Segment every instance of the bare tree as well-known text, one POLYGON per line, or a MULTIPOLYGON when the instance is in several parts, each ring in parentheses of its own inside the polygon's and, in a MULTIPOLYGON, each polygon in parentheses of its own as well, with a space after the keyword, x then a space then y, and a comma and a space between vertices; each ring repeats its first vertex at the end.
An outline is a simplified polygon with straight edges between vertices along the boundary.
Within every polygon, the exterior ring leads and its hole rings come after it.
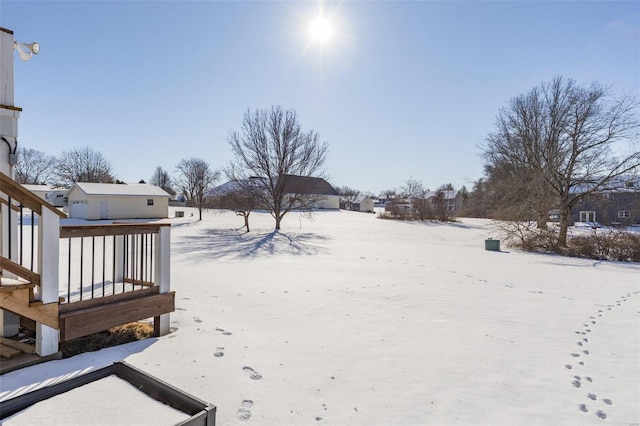
POLYGON ((111 166, 109 162, 100 152, 96 151, 89 147, 85 147, 63 152, 57 163, 56 178, 58 183, 63 185, 68 186, 75 182, 111 183, 115 180, 113 175, 111 166))
POLYGON ((198 208, 199 214, 199 220, 202 220, 202 212, 205 207, 205 198, 206 194, 212 187, 212 186, 219 177, 219 172, 211 170, 210 165, 200 158, 193 158, 186 159, 182 159, 175 168, 179 171, 179 176, 175 182, 176 187, 186 198, 190 205, 198 208))
POLYGON ((422 221, 430 219, 431 211, 430 201, 428 199, 428 194, 429 190, 424 188, 423 183, 419 180, 412 177, 405 181, 404 185, 400 187, 401 193, 401 197, 409 199, 411 206, 411 211, 410 213, 412 218, 422 221))
MULTIPOLYGON (((234 211, 237 215, 243 217, 245 227, 247 232, 250 232, 249 217, 252 211, 258 207, 255 193, 261 189, 258 188, 247 192, 246 188, 252 184, 248 183, 242 186, 233 181, 231 181, 211 191, 207 195, 211 203, 212 207, 217 208, 230 210, 234 211)), ((255 185, 261 185, 258 179, 252 179, 255 185)))
POLYGON ((175 195, 175 191, 173 188, 171 178, 168 172, 161 167, 159 165, 154 172, 154 173, 150 180, 150 184, 154 185, 162 189, 171 195, 175 195))
POLYGON ((296 209, 309 209, 318 199, 305 191, 304 185, 291 184, 295 181, 291 176, 304 177, 319 177, 322 173, 322 168, 326 160, 328 144, 320 142, 320 135, 312 130, 303 133, 294 109, 284 110, 277 105, 268 110, 249 110, 245 113, 240 132, 231 132, 228 139, 235 157, 225 171, 228 177, 242 187, 246 193, 252 194, 259 205, 269 211, 275 220, 275 229, 279 230, 282 218, 290 211, 296 209), (250 178, 260 178, 259 190, 250 178))
POLYGON ((502 173, 512 180, 512 194, 518 191, 527 199, 532 213, 539 222, 545 222, 550 208, 558 211, 559 224, 558 245, 566 248, 568 227, 572 208, 587 196, 605 189, 619 177, 636 171, 640 166, 640 152, 638 148, 638 99, 632 95, 612 96, 609 89, 597 83, 586 86, 579 85, 573 80, 557 77, 549 83, 545 83, 525 94, 512 99, 507 107, 500 110, 497 118, 496 131, 489 135, 483 149, 489 170, 502 173))
POLYGON ((338 193, 340 197, 340 203, 342 208, 343 205, 346 210, 351 210, 353 205, 357 202, 359 198, 362 194, 362 192, 354 188, 346 186, 341 187, 337 186, 335 188, 338 193))
POLYGON ((33 149, 25 148, 19 148, 17 151, 17 161, 15 173, 15 178, 18 183, 27 184, 46 184, 50 183, 55 171, 56 161, 55 157, 47 155, 44 152, 33 149))

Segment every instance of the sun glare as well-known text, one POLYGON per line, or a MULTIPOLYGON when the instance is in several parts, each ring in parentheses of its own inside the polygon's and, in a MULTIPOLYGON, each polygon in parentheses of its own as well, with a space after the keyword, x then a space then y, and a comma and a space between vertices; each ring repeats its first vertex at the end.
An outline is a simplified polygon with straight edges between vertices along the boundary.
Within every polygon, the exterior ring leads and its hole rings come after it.
POLYGON ((309 33, 313 40, 322 43, 329 41, 334 35, 334 31, 332 23, 327 19, 323 17, 319 17, 311 21, 309 28, 309 33))

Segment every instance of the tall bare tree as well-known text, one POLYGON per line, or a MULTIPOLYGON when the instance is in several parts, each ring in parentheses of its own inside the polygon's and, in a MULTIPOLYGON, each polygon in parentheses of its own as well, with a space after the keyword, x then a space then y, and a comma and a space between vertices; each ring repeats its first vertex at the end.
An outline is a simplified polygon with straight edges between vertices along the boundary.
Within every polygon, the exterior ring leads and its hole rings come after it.
POLYGON ((423 221, 431 218, 431 204, 428 198, 428 194, 429 190, 424 188, 423 182, 412 177, 405 181, 404 185, 400 187, 401 197, 404 198, 409 199, 411 204, 411 217, 418 220, 423 221))
POLYGON ((57 163, 56 178, 58 183, 63 185, 68 186, 75 182, 110 183, 114 182, 114 178, 111 166, 109 162, 99 151, 95 151, 89 147, 83 147, 63 152, 57 163))
POLYGON ((528 93, 511 99, 510 104, 498 112, 495 132, 488 135, 483 151, 488 170, 497 176, 502 175, 501 188, 511 191, 507 201, 522 200, 539 222, 545 222, 549 209, 558 210, 559 223, 558 246, 565 247, 567 243, 567 234, 572 208, 585 197, 605 189, 621 176, 635 172, 640 166, 640 151, 638 147, 638 99, 631 95, 613 96, 610 89, 597 83, 586 86, 577 84, 574 80, 558 77, 535 88, 528 93))
POLYGON ((320 177, 326 159, 328 147, 326 143, 321 142, 319 134, 313 130, 303 132, 294 109, 284 110, 277 105, 268 110, 249 110, 245 113, 240 132, 231 132, 228 139, 235 158, 225 170, 228 177, 242 187, 245 192, 253 195, 259 205, 268 210, 275 219, 275 229, 280 229, 282 219, 286 213, 294 209, 307 209, 318 200, 303 193, 303 189, 297 185, 286 184, 293 181, 287 177, 291 175, 306 177, 320 177), (259 191, 251 177, 260 179, 259 191))
POLYGON ((188 159, 182 159, 176 167, 179 173, 177 180, 175 181, 175 185, 179 192, 186 197, 187 201, 193 206, 198 208, 199 214, 199 220, 202 220, 202 212, 205 207, 205 196, 219 177, 219 172, 212 170, 207 162, 201 159, 192 157, 188 159))
POLYGON ((15 178, 18 183, 27 184, 46 184, 51 183, 55 171, 56 161, 55 157, 47 155, 44 152, 33 149, 25 148, 19 148, 17 151, 17 162, 15 172, 15 178))
POLYGON ((166 170, 159 166, 155 170, 153 175, 150 180, 150 184, 154 185, 159 187, 171 195, 175 195, 175 190, 173 189, 172 182, 171 178, 169 174, 166 170))

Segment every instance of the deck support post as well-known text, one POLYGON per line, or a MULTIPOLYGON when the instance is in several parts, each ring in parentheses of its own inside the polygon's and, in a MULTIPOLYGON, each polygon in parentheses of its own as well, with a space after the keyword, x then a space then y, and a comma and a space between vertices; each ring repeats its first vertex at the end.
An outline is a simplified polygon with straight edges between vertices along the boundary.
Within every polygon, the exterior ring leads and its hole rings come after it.
MULTIPOLYGON (((39 219, 38 234, 38 259, 39 271, 41 278, 41 284, 36 294, 34 294, 36 300, 40 300, 43 304, 58 302, 59 260, 60 223, 58 215, 48 209, 44 208, 39 219)), ((58 352, 59 330, 50 327, 39 322, 36 322, 36 353, 41 356, 47 356, 58 352)))
MULTIPOLYGON (((170 284, 170 227, 160 227, 157 236, 155 243, 155 251, 156 255, 154 273, 156 286, 158 286, 160 295, 171 291, 170 284)), ((168 334, 170 331, 170 313, 154 317, 154 334, 161 336, 168 334)))
POLYGON ((116 235, 114 244, 115 246, 114 261, 115 269, 113 281, 113 285, 124 282, 125 275, 124 266, 124 253, 125 235, 116 235))

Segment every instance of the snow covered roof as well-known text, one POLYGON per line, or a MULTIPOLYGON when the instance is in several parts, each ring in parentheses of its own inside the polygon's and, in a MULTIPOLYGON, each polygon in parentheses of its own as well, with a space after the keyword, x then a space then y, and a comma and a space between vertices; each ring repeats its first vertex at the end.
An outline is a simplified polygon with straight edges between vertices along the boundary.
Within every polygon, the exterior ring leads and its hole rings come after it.
POLYGON ((24 188, 32 192, 38 192, 49 191, 53 189, 55 189, 54 188, 48 185, 44 185, 26 184, 21 184, 24 188))
POLYGON ((170 194, 158 187, 153 185, 136 183, 128 184, 92 183, 80 182, 76 182, 68 192, 69 193, 76 187, 86 195, 97 196, 101 195, 120 196, 143 196, 170 197, 170 194))

